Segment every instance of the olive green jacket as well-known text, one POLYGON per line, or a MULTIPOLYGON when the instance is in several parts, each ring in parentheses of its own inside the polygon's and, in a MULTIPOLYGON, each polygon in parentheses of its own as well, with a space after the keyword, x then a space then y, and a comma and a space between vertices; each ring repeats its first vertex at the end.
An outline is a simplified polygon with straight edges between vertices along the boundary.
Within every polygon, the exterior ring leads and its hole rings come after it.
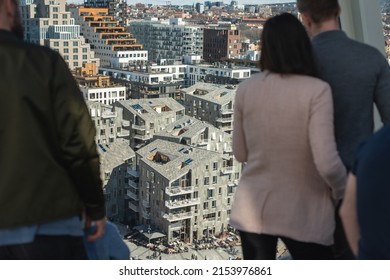
POLYGON ((7 228, 44 223, 81 214, 84 209, 92 221, 105 217, 104 197, 100 177, 99 160, 94 139, 95 135, 95 128, 82 95, 66 64, 59 54, 47 48, 19 41, 8 31, 0 30, 0 200, 0 228, 7 228))

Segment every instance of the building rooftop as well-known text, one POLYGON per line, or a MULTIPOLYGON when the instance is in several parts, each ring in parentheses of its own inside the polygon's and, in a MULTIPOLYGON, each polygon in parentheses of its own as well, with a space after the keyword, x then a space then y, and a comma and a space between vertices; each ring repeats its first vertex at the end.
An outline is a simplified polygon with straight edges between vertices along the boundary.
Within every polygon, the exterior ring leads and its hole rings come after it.
MULTIPOLYGON (((179 139, 184 138, 191 138, 197 135, 201 132, 208 128, 208 129, 213 130, 219 130, 219 129, 208 123, 186 115, 179 120, 169 125, 162 131, 155 133, 156 136, 175 138, 179 139)), ((232 136, 228 134, 223 132, 226 136, 231 138, 232 136)))
POLYGON ((194 85, 188 88, 182 90, 183 93, 198 96, 198 97, 207 101, 221 105, 223 105, 227 103, 235 98, 236 90, 235 86, 230 85, 226 86, 227 85, 222 85, 207 83, 198 82, 194 85))
POLYGON ((134 114, 139 116, 143 119, 153 119, 160 118, 167 114, 171 114, 180 111, 184 110, 184 107, 172 98, 158 98, 154 99, 135 99, 120 101, 118 101, 119 104, 134 114))
POLYGON ((200 165, 204 165, 206 159, 219 158, 220 154, 202 149, 200 149, 163 140, 158 139, 137 151, 137 152, 142 158, 141 160, 151 167, 163 176, 170 180, 175 180, 190 170, 200 165))
POLYGON ((135 156, 135 152, 130 148, 129 144, 129 140, 122 139, 118 137, 114 142, 107 144, 98 144, 97 149, 100 159, 100 164, 102 176, 106 172, 110 172, 116 167, 122 164, 127 160, 135 156))

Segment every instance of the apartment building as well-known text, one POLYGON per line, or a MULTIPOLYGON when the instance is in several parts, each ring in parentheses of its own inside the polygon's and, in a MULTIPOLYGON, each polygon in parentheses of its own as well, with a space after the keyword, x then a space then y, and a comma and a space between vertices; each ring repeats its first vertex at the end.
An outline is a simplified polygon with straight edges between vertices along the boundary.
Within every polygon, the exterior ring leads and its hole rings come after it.
POLYGON ((135 64, 139 65, 144 64, 148 61, 148 53, 143 48, 142 44, 137 43, 136 39, 133 38, 130 33, 125 31, 125 27, 119 25, 119 24, 113 17, 109 15, 109 8, 93 8, 77 7, 71 9, 72 16, 75 18, 76 23, 80 25, 81 29, 81 32, 91 45, 96 54, 100 59, 101 66, 105 67, 120 68, 124 68, 135 64))
POLYGON ((114 143, 117 139, 122 138, 126 139, 127 144, 129 147, 129 122, 124 120, 123 119, 123 112, 122 108, 118 107, 118 108, 108 105, 103 104, 99 102, 93 101, 87 101, 86 103, 89 109, 90 114, 96 128, 96 135, 95 140, 97 144, 101 144, 105 145, 114 143))
POLYGON ((235 99, 236 89, 234 86, 230 85, 226 86, 222 85, 203 83, 200 82, 188 88, 182 89, 181 93, 182 95, 182 102, 186 109, 186 115, 194 117, 200 120, 205 121, 211 124, 225 132, 231 133, 233 129, 233 108, 235 99))
POLYGON ((91 46, 86 41, 84 37, 80 35, 80 26, 75 24, 75 20, 71 17, 71 13, 65 10, 66 0, 37 0, 35 1, 21 1, 21 15, 25 30, 25 39, 30 42, 49 47, 59 52, 67 63, 70 69, 82 66, 83 63, 94 63, 99 65, 99 59, 95 57, 95 53, 91 50, 91 46))
POLYGON ((129 146, 127 141, 123 139, 117 139, 113 142, 108 144, 98 144, 98 150, 100 162, 101 178, 103 183, 104 193, 106 204, 106 215, 110 220, 125 223, 129 222, 128 218, 130 215, 130 211, 128 204, 129 199, 127 195, 128 184, 127 181, 127 167, 131 165, 135 157, 135 153, 129 146))
POLYGON ((178 99, 181 88, 193 85, 200 81, 221 84, 237 84, 251 76, 251 69, 247 67, 243 67, 235 66, 233 62, 228 64, 216 63, 214 65, 208 64, 194 64, 196 65, 178 63, 173 65, 159 64, 151 64, 153 65, 134 67, 128 70, 100 67, 99 72, 104 75, 108 75, 125 84, 129 93, 130 98, 149 98, 170 97, 178 99))
POLYGON ((85 0, 84 3, 84 7, 89 8, 108 8, 108 14, 113 17, 114 20, 117 21, 120 26, 122 26, 126 25, 127 17, 127 2, 124 0, 85 0))
POLYGON ((130 122, 130 147, 136 150, 150 142, 156 132, 163 130, 168 125, 180 119, 185 115, 185 111, 184 107, 172 98, 158 98, 156 99, 135 99, 116 102, 115 107, 123 108, 123 116, 125 120, 130 122))
POLYGON ((99 75, 97 69, 96 64, 84 64, 83 67, 77 68, 74 74, 76 79, 79 84, 81 92, 82 92, 85 100, 90 101, 97 101, 107 105, 112 104, 117 101, 124 100, 126 99, 126 87, 122 85, 117 85, 111 82, 111 78, 109 76, 99 75))
POLYGON ((183 56, 203 56, 203 26, 194 26, 186 25, 181 18, 172 18, 165 21, 159 21, 155 18, 150 20, 135 21, 131 21, 128 28, 134 36, 144 47, 149 53, 149 60, 156 62, 163 59, 178 61, 182 61, 183 56))
POLYGON ((229 222, 229 216, 235 190, 235 184, 229 183, 229 175, 238 179, 240 175, 227 166, 223 154, 222 154, 158 139, 136 152, 136 159, 139 164, 138 181, 138 206, 129 203, 129 209, 136 209, 140 224, 150 224, 166 234, 169 241, 178 240, 189 242, 210 235, 217 235, 225 232, 229 222))
POLYGON ((215 62, 219 62, 225 58, 230 58, 239 57, 241 53, 241 39, 240 32, 234 24, 220 24, 216 25, 210 25, 204 29, 204 44, 203 51, 204 49, 203 58, 204 60, 211 63, 215 62))

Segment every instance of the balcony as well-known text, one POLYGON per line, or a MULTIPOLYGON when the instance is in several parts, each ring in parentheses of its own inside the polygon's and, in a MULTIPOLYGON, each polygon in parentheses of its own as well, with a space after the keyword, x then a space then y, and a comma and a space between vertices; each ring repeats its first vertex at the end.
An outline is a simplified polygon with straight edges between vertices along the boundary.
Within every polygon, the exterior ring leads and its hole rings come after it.
POLYGON ((134 211, 135 212, 139 212, 139 207, 135 205, 130 202, 128 203, 129 209, 130 209, 134 211))
POLYGON ((233 119, 232 117, 228 117, 226 118, 217 118, 217 119, 216 121, 220 123, 230 123, 234 120, 233 119))
POLYGON ((130 121, 122 120, 122 127, 129 127, 130 125, 130 121))
POLYGON ((182 220, 183 220, 194 217, 193 216, 193 212, 181 212, 183 213, 171 214, 165 214, 164 213, 163 218, 171 222, 182 220))
POLYGON ((233 109, 221 109, 220 111, 222 115, 233 114, 234 113, 233 109))
POLYGON ((132 167, 127 167, 127 173, 132 176, 137 178, 139 177, 139 173, 138 171, 131 168, 132 167))
POLYGON ((170 196, 175 196, 179 195, 188 194, 193 192, 193 187, 191 186, 187 187, 175 188, 167 188, 165 189, 165 193, 170 196))
POLYGON ((230 174, 234 173, 234 167, 232 166, 226 166, 228 167, 224 167, 221 169, 221 173, 224 174, 230 174))
POLYGON ((128 180, 128 185, 133 188, 135 189, 139 189, 139 184, 138 183, 133 181, 134 180, 128 180))
POLYGON ((132 124, 132 129, 136 130, 145 131, 146 129, 146 125, 140 125, 132 124))
POLYGON ((115 112, 104 112, 102 113, 102 117, 103 119, 110 118, 115 118, 117 117, 117 113, 115 112))
POLYGON ((143 211, 142 210, 142 214, 143 218, 148 219, 152 218, 151 217, 151 214, 147 212, 143 211))
POLYGON ((130 134, 131 133, 127 130, 123 130, 122 128, 121 132, 119 132, 117 133, 117 137, 128 137, 130 134))
POLYGON ((128 190, 127 192, 127 196, 128 196, 132 199, 136 201, 140 200, 139 199, 138 195, 128 190))
POLYGON ((187 199, 176 201, 167 201, 165 202, 165 206, 170 209, 174 209, 191 206, 198 205, 200 204, 200 202, 199 198, 194 198, 192 199, 187 199))
POLYGON ((145 141, 152 138, 152 136, 150 135, 146 135, 134 134, 133 137, 135 139, 141 140, 145 141))
POLYGON ((149 201, 144 200, 142 201, 144 208, 150 208, 151 206, 149 201))

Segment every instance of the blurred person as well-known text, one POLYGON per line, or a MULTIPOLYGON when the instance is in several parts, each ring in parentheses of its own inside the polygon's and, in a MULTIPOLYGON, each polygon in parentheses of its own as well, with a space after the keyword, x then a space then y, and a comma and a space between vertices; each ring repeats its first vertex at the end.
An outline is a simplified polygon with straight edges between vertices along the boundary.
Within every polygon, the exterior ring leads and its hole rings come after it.
POLYGON ((344 200, 340 210, 341 217, 344 225, 347 238, 351 248, 357 259, 384 260, 390 260, 390 224, 388 223, 390 194, 389 181, 387 177, 390 164, 390 126, 387 125, 371 137, 358 152, 357 158, 352 169, 352 173, 349 177, 344 200))
MULTIPOLYGON (((302 16, 303 23, 312 39, 312 45, 320 73, 320 78, 329 83, 332 90, 334 105, 335 137, 338 150, 341 158, 348 171, 350 171, 358 147, 373 133, 374 125, 374 102, 378 109, 383 123, 387 125, 390 121, 390 68, 384 56, 375 48, 348 38, 344 31, 340 31, 339 18, 341 10, 337 0, 297 0, 297 7, 302 16)), ((340 218, 336 210, 336 225, 334 251, 335 259, 353 259, 354 257, 347 243, 340 218)))
POLYGON ((317 70, 311 48, 310 40, 303 26, 296 17, 290 14, 281 14, 266 21, 262 35, 262 52, 259 64, 262 72, 241 83, 237 91, 234 112, 233 153, 238 161, 246 163, 235 195, 230 222, 240 233, 244 259, 275 259, 278 237, 284 242, 293 259, 332 259, 333 232, 335 227, 334 214, 334 202, 340 198, 344 191, 346 176, 346 171, 337 153, 334 137, 332 96, 329 85, 317 78, 317 70))
POLYGON ((96 223, 96 229, 87 239, 91 241, 100 238, 104 231, 105 221, 105 207, 99 168, 99 160, 94 140, 95 128, 79 89, 66 64, 58 53, 44 47, 23 42, 23 32, 17 0, 0 0, 0 95, 2 100, 0 104, 0 114, 2 121, 0 125, 0 168, 2 172, 0 179, 0 259, 86 259, 86 252, 83 243, 83 225, 80 218, 84 212, 87 219, 96 223))

